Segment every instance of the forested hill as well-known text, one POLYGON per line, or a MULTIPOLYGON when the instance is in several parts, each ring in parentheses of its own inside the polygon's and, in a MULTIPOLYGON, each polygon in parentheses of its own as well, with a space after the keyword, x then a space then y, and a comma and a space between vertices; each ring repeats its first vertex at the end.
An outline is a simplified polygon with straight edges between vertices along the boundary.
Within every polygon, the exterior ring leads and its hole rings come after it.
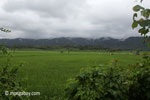
POLYGON ((29 46, 31 47, 31 46, 35 47, 40 46, 63 46, 67 45, 74 46, 100 46, 105 48, 109 48, 124 49, 133 49, 148 50, 147 46, 142 42, 144 42, 144 38, 142 37, 130 37, 124 40, 111 38, 103 38, 95 39, 79 38, 62 38, 46 39, 24 39, 20 38, 14 39, 0 39, 0 44, 4 44, 8 46, 18 46, 16 47, 22 46, 20 47, 27 46, 25 47, 29 46))

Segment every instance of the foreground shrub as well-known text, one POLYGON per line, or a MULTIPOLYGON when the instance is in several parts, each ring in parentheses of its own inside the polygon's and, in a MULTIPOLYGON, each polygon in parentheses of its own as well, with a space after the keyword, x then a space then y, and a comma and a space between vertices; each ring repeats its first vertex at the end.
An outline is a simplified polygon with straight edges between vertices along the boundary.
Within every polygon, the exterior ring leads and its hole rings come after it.
MULTIPOLYGON (((9 95, 9 92, 19 92, 23 91, 22 85, 21 87, 19 80, 18 82, 16 78, 17 77, 18 67, 14 67, 13 65, 13 68, 9 62, 0 70, 0 100, 23 100, 23 99, 22 97, 9 95)), ((18 65, 21 66, 23 65, 18 65)), ((27 100, 27 98, 25 99, 27 100)))
POLYGON ((129 83, 125 80, 127 80, 126 74, 122 72, 124 71, 123 70, 117 66, 112 66, 114 67, 107 67, 93 68, 88 71, 84 72, 79 75, 73 80, 70 81, 68 86, 66 89, 66 96, 68 99, 69 100, 127 100, 127 95, 128 87, 129 83))
POLYGON ((126 69, 123 69, 123 67, 118 66, 115 64, 110 66, 110 67, 105 66, 94 68, 90 68, 92 69, 83 72, 69 82, 66 89, 66 95, 67 100, 150 100, 150 61, 149 57, 146 57, 144 61, 140 63, 136 63, 136 64, 129 66, 131 67, 126 67, 126 69))
POLYGON ((148 57, 146 57, 144 61, 144 62, 139 65, 137 70, 134 74, 133 79, 133 83, 134 84, 130 85, 129 94, 129 100, 150 100, 150 58, 148 57))
POLYGON ((13 66, 10 62, 10 58, 13 56, 9 53, 8 53, 6 49, 2 49, 2 54, 5 54, 5 56, 7 59, 6 64, 2 66, 1 64, 0 67, 0 100, 28 100, 28 97, 23 97, 15 95, 9 95, 10 92, 22 92, 24 90, 21 85, 21 81, 20 83, 17 79, 17 76, 18 68, 22 66, 22 64, 19 64, 21 65, 14 67, 16 66, 13 66))

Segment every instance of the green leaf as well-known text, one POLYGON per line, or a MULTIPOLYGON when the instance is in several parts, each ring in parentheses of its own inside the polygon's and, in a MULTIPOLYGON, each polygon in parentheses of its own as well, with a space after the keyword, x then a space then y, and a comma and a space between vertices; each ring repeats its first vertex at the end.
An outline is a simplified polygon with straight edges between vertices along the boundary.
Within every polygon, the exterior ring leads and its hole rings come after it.
POLYGON ((150 20, 145 20, 140 22, 139 23, 141 27, 146 27, 150 25, 150 20))
POLYGON ((143 28, 142 27, 139 31, 139 33, 144 34, 145 32, 144 33, 145 29, 143 28))
POLYGON ((139 33, 143 34, 141 35, 146 35, 149 31, 149 29, 141 28, 139 31, 139 33))
POLYGON ((142 6, 138 5, 137 5, 133 7, 133 11, 137 12, 141 10, 141 9, 145 10, 144 9, 142 6))
POLYGON ((142 17, 138 22, 138 23, 142 23, 144 20, 142 17))
POLYGON ((137 27, 138 26, 138 22, 136 21, 134 21, 132 25, 132 27, 133 29, 137 27))
POLYGON ((142 11, 141 14, 143 16, 146 18, 149 18, 150 16, 150 9, 146 9, 142 11))
POLYGON ((134 13, 133 18, 134 21, 136 19, 134 18, 138 16, 137 13, 134 13))

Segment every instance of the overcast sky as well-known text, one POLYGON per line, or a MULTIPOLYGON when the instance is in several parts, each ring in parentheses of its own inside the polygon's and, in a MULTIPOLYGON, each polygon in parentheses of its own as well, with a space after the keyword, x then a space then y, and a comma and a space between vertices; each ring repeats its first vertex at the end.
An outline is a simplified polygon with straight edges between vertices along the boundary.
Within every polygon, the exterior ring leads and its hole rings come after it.
MULTIPOLYGON (((104 37, 125 38, 131 36, 138 36, 138 35, 137 31, 133 30, 132 30, 131 26, 132 22, 132 17, 133 13, 132 11, 132 7, 138 3, 133 0, 0 0, 0 27, 11 29, 13 31, 10 33, 6 33, 0 32, 0 38, 36 38, 34 39, 43 38, 68 37, 80 37, 95 38, 104 37)), ((145 0, 143 3, 144 6, 149 7, 150 7, 150 0, 145 0)))

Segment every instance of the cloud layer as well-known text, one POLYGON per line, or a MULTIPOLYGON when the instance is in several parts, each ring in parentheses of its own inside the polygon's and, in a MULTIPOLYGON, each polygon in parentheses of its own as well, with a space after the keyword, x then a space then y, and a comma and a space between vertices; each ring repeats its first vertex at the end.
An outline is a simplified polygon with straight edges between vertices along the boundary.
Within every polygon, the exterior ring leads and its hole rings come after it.
MULTIPOLYGON (((80 37, 95 38, 104 37, 125 38, 131 36, 137 36, 138 34, 137 32, 132 30, 131 28, 132 20, 132 7, 136 4, 138 3, 133 0, 0 0, 0 26, 3 27, 11 29, 13 31, 10 33, 4 33, 0 32, 0 38, 36 38, 36 39, 40 38, 44 38, 67 37, 80 37)), ((146 0, 145 0, 143 5, 148 6, 150 6, 150 1, 146 0)))

